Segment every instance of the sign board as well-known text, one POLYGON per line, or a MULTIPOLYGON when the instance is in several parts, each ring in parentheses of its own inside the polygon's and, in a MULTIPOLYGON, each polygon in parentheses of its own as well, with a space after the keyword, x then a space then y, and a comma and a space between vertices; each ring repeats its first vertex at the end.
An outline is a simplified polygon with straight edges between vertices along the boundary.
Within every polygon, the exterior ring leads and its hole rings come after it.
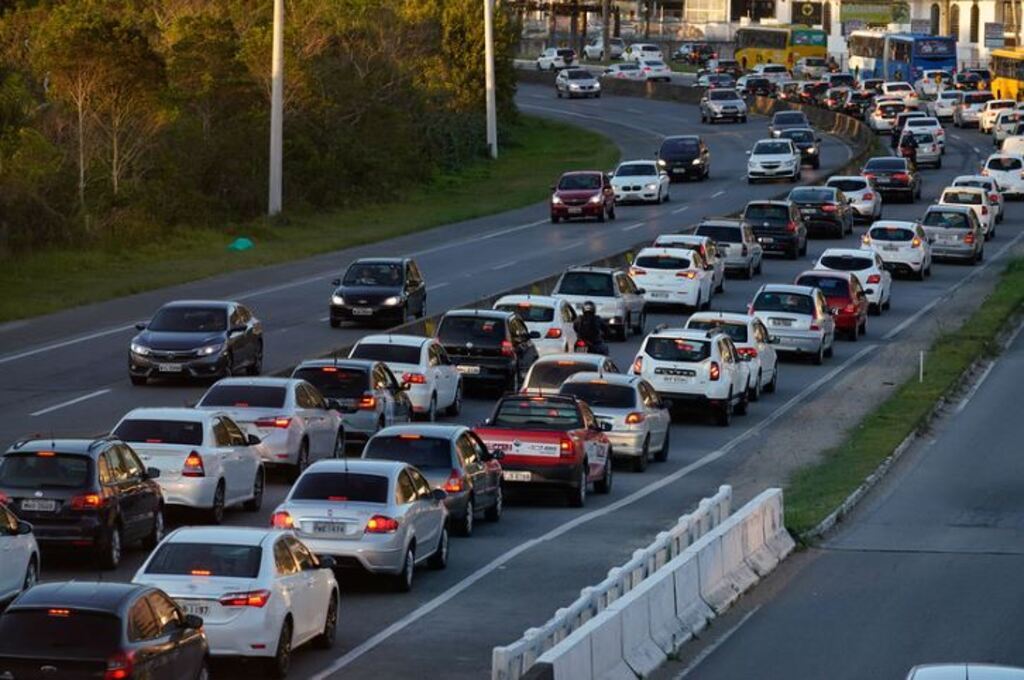
POLYGON ((802 24, 811 26, 823 24, 823 7, 820 2, 798 1, 792 2, 792 12, 791 23, 796 24, 802 24))
POLYGON ((1004 25, 1001 23, 987 22, 984 25, 984 46, 987 48, 1003 48, 1005 43, 1004 30, 1004 25))
POLYGON ((911 19, 911 32, 917 34, 921 34, 932 35, 932 23, 930 19, 911 19))
POLYGON ((891 23, 910 23, 909 3, 901 0, 886 3, 864 0, 857 2, 843 2, 840 7, 840 20, 843 24, 854 21, 861 21, 868 26, 887 26, 891 23))
POLYGON ((862 30, 866 28, 866 23, 861 20, 850 20, 842 22, 843 35, 847 36, 854 31, 862 30))

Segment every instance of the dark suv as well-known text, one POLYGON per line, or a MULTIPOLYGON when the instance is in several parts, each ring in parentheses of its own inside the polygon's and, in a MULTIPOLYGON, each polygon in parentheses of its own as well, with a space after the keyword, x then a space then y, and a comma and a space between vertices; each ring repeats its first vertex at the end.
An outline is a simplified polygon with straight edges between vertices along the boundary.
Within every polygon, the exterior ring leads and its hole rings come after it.
POLYGON ((798 208, 788 201, 766 200, 749 201, 742 214, 742 219, 751 226, 764 251, 782 253, 791 259, 807 254, 807 229, 798 208))
POLYGON ((820 145, 821 139, 813 129, 807 128, 791 128, 783 130, 780 134, 780 138, 792 140, 794 145, 800 151, 802 163, 807 164, 816 169, 820 167, 820 155, 821 149, 820 145))
POLYGON ((421 318, 426 314, 427 289, 424 278, 415 262, 410 258, 368 258, 355 261, 348 268, 342 278, 333 280, 335 289, 330 302, 330 325, 336 329, 344 321, 362 323, 377 321, 401 324, 406 322, 410 315, 421 318))
POLYGON ((517 390, 527 370, 537 358, 537 350, 532 340, 540 337, 539 332, 529 330, 526 325, 515 313, 496 310, 453 310, 444 314, 438 326, 437 337, 464 380, 495 384, 506 387, 511 391, 517 390))
POLYGON ((72 581, 38 585, 25 592, 0 617, 0 678, 58 678, 65 680, 147 678, 153 680, 195 680, 208 677, 208 646, 201 617, 185 614, 169 596, 159 589, 135 584, 72 581))
POLYGON ((707 145, 701 137, 697 135, 668 136, 663 142, 656 155, 659 168, 667 173, 671 181, 679 181, 685 179, 705 179, 709 176, 710 168, 710 151, 707 145))
POLYGON ((146 549, 154 548, 163 536, 163 499, 160 487, 155 480, 160 474, 156 468, 146 469, 132 449, 118 438, 106 438, 94 440, 72 439, 25 440, 17 442, 0 457, 0 500, 33 526, 37 541, 43 549, 52 548, 83 549, 93 554, 104 568, 115 569, 120 563, 124 545, 141 540, 146 549))
POLYGON ((853 233, 853 214, 848 200, 842 192, 834 187, 822 186, 807 186, 794 188, 787 198, 798 207, 809 232, 821 232, 841 239, 848 233, 853 233))

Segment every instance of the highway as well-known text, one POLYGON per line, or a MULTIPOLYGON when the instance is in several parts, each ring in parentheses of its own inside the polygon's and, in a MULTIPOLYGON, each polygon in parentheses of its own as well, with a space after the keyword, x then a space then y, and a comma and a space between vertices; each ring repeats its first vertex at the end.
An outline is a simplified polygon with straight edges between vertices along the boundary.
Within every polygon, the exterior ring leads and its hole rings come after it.
MULTIPOLYGON (((8 442, 27 432, 96 433, 109 429, 123 413, 134 406, 179 404, 197 397, 204 387, 173 384, 130 387, 126 373, 127 344, 135 321, 144 319, 165 300, 188 297, 230 297, 247 301, 267 328, 266 369, 271 372, 354 341, 366 330, 330 328, 325 320, 329 283, 348 262, 360 256, 410 254, 417 258, 430 286, 429 311, 435 313, 503 289, 549 275, 693 223, 703 216, 735 212, 749 199, 788 192, 789 184, 748 185, 742 180, 748 147, 767 132, 767 120, 755 116, 745 125, 701 126, 696 109, 673 103, 611 97, 598 100, 558 101, 549 88, 521 85, 517 101, 524 111, 568 121, 608 134, 623 148, 623 159, 651 157, 664 134, 705 133, 713 153, 711 181, 673 186, 673 201, 660 206, 619 208, 619 220, 605 224, 548 225, 546 203, 289 265, 229 275, 0 327, 0 406, 0 441, 8 442)), ((800 405, 813 400, 882 345, 895 342, 932 304, 981 268, 941 264, 927 282, 896 281, 891 312, 869 319, 868 335, 858 343, 838 342, 835 356, 821 368, 798 362, 782 364, 779 392, 761 400, 726 430, 697 419, 673 425, 670 459, 639 474, 618 470, 611 495, 589 497, 586 509, 566 509, 559 500, 540 496, 517 496, 499 525, 479 524, 473 538, 453 541, 448 569, 442 572, 419 571, 413 593, 396 596, 371 579, 344 575, 338 645, 328 652, 300 648, 293 658, 295 677, 390 677, 477 678, 489 671, 491 647, 516 639, 527 627, 539 624, 687 510, 729 478, 750 452, 750 443, 800 405)), ((953 130, 942 170, 924 170, 924 200, 914 205, 886 205, 885 218, 914 219, 955 175, 974 172, 991 142, 974 131, 953 130)), ((725 294, 713 298, 713 309, 742 310, 762 282, 789 282, 828 246, 856 247, 862 228, 853 236, 840 240, 812 240, 806 261, 766 260, 763 274, 752 281, 727 280, 725 294)), ((129 579, 142 557, 134 551, 119 571, 103 574, 69 560, 44 561, 42 579, 129 579)), ((996 238, 988 244, 985 267, 990 270, 1024 231, 1024 210, 1012 203, 996 238)), ((287 486, 279 480, 268 488, 262 513, 228 512, 227 524, 265 523, 287 486)), ((807 183, 826 176, 849 158, 849 148, 831 138, 824 143, 822 171, 804 170, 807 183)), ((476 424, 490 413, 491 398, 469 398, 459 421, 476 424)), ((611 345, 614 360, 624 369, 631 362, 639 340, 611 345)), ((651 315, 647 326, 685 318, 677 313, 651 315)))

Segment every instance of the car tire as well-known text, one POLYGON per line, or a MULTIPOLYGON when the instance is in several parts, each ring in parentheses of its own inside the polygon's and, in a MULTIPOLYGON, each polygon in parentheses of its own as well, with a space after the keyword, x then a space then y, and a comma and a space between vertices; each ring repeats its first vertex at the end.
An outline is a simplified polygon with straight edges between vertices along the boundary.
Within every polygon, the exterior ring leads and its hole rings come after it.
POLYGON ((833 342, 827 346, 824 350, 824 358, 832 358, 834 355, 835 344, 835 340, 833 336, 833 342))
POLYGON ((209 664, 209 660, 207 658, 203 658, 200 668, 195 676, 195 680, 210 680, 209 664))
POLYGON ((514 367, 512 372, 509 376, 506 383, 506 391, 513 394, 518 392, 520 383, 518 366, 514 367))
POLYGON ((787 253, 787 258, 791 260, 795 260, 799 258, 800 254, 800 247, 798 243, 793 245, 791 249, 787 253))
POLYGON ((463 390, 461 380, 457 385, 456 392, 452 404, 447 407, 446 411, 446 415, 453 417, 457 416, 461 413, 463 396, 463 390))
POLYGON ((609 494, 612 489, 614 477, 613 468, 613 453, 611 447, 609 447, 606 459, 604 474, 603 478, 594 482, 594 489, 596 493, 603 494, 609 494))
POLYGON ((314 638, 313 645, 319 649, 331 649, 335 645, 338 619, 338 605, 339 597, 337 592, 333 592, 331 598, 325 617, 325 622, 321 633, 314 638))
POLYGON ((248 512, 258 512, 262 507, 265 490, 265 473, 263 468, 259 468, 254 479, 253 486, 253 497, 243 503, 243 509, 248 512))
POLYGON ((164 515, 164 509, 161 505, 154 514, 154 519, 152 529, 150 533, 142 539, 142 545, 147 551, 151 551, 162 541, 165 532, 164 515))
POLYGON ((116 521, 109 535, 100 547, 99 557, 100 567, 106 570, 114 570, 120 565, 123 554, 123 550, 122 529, 119 522, 116 521))
POLYGON ((614 203, 610 208, 608 212, 608 217, 611 221, 616 219, 615 205, 614 207, 614 203))
POLYGON ((868 310, 869 315, 878 316, 881 314, 882 309, 881 304, 870 303, 868 310))
POLYGON ((606 222, 607 218, 607 209, 604 207, 596 218, 597 223, 602 223, 606 222))
POLYGON ((819 347, 818 352, 813 356, 812 361, 813 365, 819 366, 824 363, 825 352, 824 347, 824 343, 819 347))
POLYGON ((484 516, 487 521, 492 522, 496 522, 500 521, 503 511, 503 488, 499 482, 497 489, 496 489, 494 502, 486 510, 484 516))
POLYGON ((336 435, 334 448, 332 449, 332 459, 346 458, 346 450, 347 444, 345 432, 342 426, 338 431, 336 435))
POLYGON ((633 327, 633 331, 635 335, 643 335, 646 325, 647 320, 645 311, 639 315, 638 323, 633 327))
POLYGON ((643 443, 643 447, 640 455, 634 458, 632 468, 634 472, 641 473, 647 469, 650 454, 649 450, 650 442, 649 434, 643 443))
POLYGON ((808 252, 808 244, 806 238, 801 249, 800 254, 802 257, 806 257, 808 252))
POLYGON ((296 478, 309 466, 309 446, 307 438, 301 441, 293 472, 293 477, 296 478))
POLYGON ((671 444, 670 441, 670 425, 666 432, 665 437, 662 445, 658 451, 654 455, 655 462, 665 462, 668 458, 671 444))
POLYGON ((744 273, 743 278, 746 280, 751 280, 753 277, 753 268, 752 263, 748 263, 747 267, 744 273))
POLYGON ((428 408, 423 418, 425 422, 434 423, 437 419, 437 397, 436 393, 432 393, 428 408))
POLYGON ((570 487, 567 491, 567 499, 569 507, 580 508, 585 507, 587 492, 587 476, 588 464, 585 459, 581 467, 580 478, 576 484, 570 487))
POLYGON ((438 546, 435 552, 428 560, 428 566, 435 570, 442 570, 447 567, 449 551, 449 534, 447 526, 442 526, 440 538, 438 542, 438 546))
POLYGON ((37 558, 33 555, 30 559, 26 569, 22 584, 21 592, 24 592, 34 586, 38 581, 39 571, 37 558))
POLYGON ((263 370, 263 366, 264 352, 262 343, 261 342, 257 349, 257 353, 249 367, 247 369, 247 374, 253 376, 257 376, 261 374, 263 370))
POLYGON ((234 373, 234 358, 232 353, 228 352, 225 357, 225 365, 219 376, 221 378, 230 378, 234 373))
POLYGON ((777 361, 774 372, 772 380, 766 385, 764 387, 763 391, 767 393, 773 394, 777 391, 777 387, 779 372, 779 366, 777 361))
POLYGON ((759 372, 753 388, 748 391, 748 401, 755 402, 760 400, 761 394, 763 388, 762 384, 763 374, 760 370, 759 372))
POLYGON ((744 389, 737 403, 734 411, 736 415, 747 415, 749 406, 749 384, 748 387, 744 389))
POLYGON ((730 392, 729 396, 724 405, 716 409, 714 415, 715 423, 721 427, 727 427, 731 425, 731 423, 733 412, 732 395, 730 392))
POLYGON ((935 164, 935 168, 937 169, 941 169, 942 167, 942 161, 941 154, 935 164))
POLYGON ((559 223, 561 218, 557 216, 551 214, 550 219, 550 220, 552 224, 556 224, 559 223))
POLYGON ((224 481, 220 480, 215 490, 214 496, 211 507, 204 513, 207 523, 213 525, 219 525, 223 522, 226 504, 225 499, 226 494, 224 481))
POLYGON ((411 591, 414 579, 415 565, 415 547, 411 544, 406 551, 401 571, 393 577, 393 583, 396 591, 401 592, 407 592, 411 591))
POLYGON ((860 334, 862 337, 867 335, 868 329, 868 325, 866 317, 860 326, 860 334))
POLYGON ((471 494, 467 501, 464 515, 460 520, 456 529, 456 533, 461 536, 466 537, 472 536, 473 530, 473 525, 475 517, 475 503, 471 494))
POLYGON ((918 281, 924 281, 927 275, 926 269, 923 266, 919 271, 914 274, 914 278, 918 281))
POLYGON ((556 95, 558 99, 561 99, 562 97, 562 93, 557 87, 556 90, 556 95))
POLYGON ((144 386, 148 383, 148 379, 146 376, 142 376, 130 375, 130 381, 133 386, 144 386))
POLYGON ((762 273, 763 263, 763 259, 759 260, 754 270, 754 274, 757 275, 761 275, 762 273))
POLYGON ((274 656, 265 660, 267 675, 272 678, 281 679, 287 677, 291 665, 292 625, 290 619, 285 619, 281 628, 277 645, 274 656))

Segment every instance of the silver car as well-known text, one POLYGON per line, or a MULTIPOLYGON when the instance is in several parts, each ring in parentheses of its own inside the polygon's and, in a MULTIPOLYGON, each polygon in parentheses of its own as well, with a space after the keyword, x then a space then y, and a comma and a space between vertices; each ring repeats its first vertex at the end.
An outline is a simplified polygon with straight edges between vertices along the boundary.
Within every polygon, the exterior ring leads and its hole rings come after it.
POLYGON ((706 220, 700 223, 694 233, 699 236, 706 236, 715 241, 719 251, 719 255, 724 258, 726 271, 738 272, 746 279, 751 279, 753 275, 761 273, 763 257, 763 248, 758 241, 751 225, 739 220, 720 219, 718 220, 706 220))
POLYGON ((882 198, 878 191, 866 177, 860 176, 833 176, 826 181, 825 186, 837 189, 843 193, 849 201, 855 219, 871 222, 880 218, 882 211, 882 198))
POLYGON ((315 554, 331 556, 339 567, 354 567, 391 578, 396 589, 403 592, 411 590, 415 566, 425 563, 434 568, 444 569, 448 558, 448 512, 445 505, 446 492, 433 487, 416 468, 398 461, 352 459, 316 462, 303 472, 272 516, 273 527, 292 530, 315 554))
POLYGON ((932 205, 927 210, 921 223, 931 245, 931 252, 934 259, 950 259, 966 261, 973 263, 980 262, 984 256, 984 230, 972 207, 965 205, 932 205))
POLYGON ((746 122, 748 110, 746 104, 740 96, 734 89, 726 88, 712 89, 706 91, 700 101, 701 122, 713 123, 722 120, 730 120, 742 122, 746 122))
POLYGON ((559 98, 566 96, 570 98, 577 97, 601 97, 601 85, 597 78, 586 69, 568 68, 559 72, 555 80, 556 93, 559 98))
POLYGON ((563 382, 574 374, 582 372, 596 372, 616 374, 620 372, 613 360, 608 357, 599 354, 577 353, 548 355, 537 360, 531 367, 523 383, 522 392, 539 395, 557 394, 563 382))
POLYGON ((916 155, 917 166, 930 165, 936 168, 942 168, 942 149, 937 139, 936 135, 931 132, 905 131, 901 135, 905 139, 908 135, 912 135, 917 144, 916 155))
POLYGON ((816 287, 779 284, 765 284, 755 295, 751 307, 752 313, 763 322, 771 335, 770 339, 777 352, 811 355, 815 365, 820 365, 825 357, 832 357, 835 337, 835 323, 823 291, 816 287))
POLYGON ((937 664, 918 665, 912 668, 905 680, 1024 680, 1024 668, 994 665, 982 663, 945 663, 937 664))
POLYGON ((637 472, 643 472, 651 459, 661 462, 666 461, 670 450, 670 434, 671 416, 668 408, 651 385, 644 379, 636 375, 628 375, 591 372, 581 372, 573 375, 562 384, 560 394, 574 396, 588 404, 599 422, 609 424, 611 428, 606 434, 611 444, 615 457, 628 458, 637 472))

